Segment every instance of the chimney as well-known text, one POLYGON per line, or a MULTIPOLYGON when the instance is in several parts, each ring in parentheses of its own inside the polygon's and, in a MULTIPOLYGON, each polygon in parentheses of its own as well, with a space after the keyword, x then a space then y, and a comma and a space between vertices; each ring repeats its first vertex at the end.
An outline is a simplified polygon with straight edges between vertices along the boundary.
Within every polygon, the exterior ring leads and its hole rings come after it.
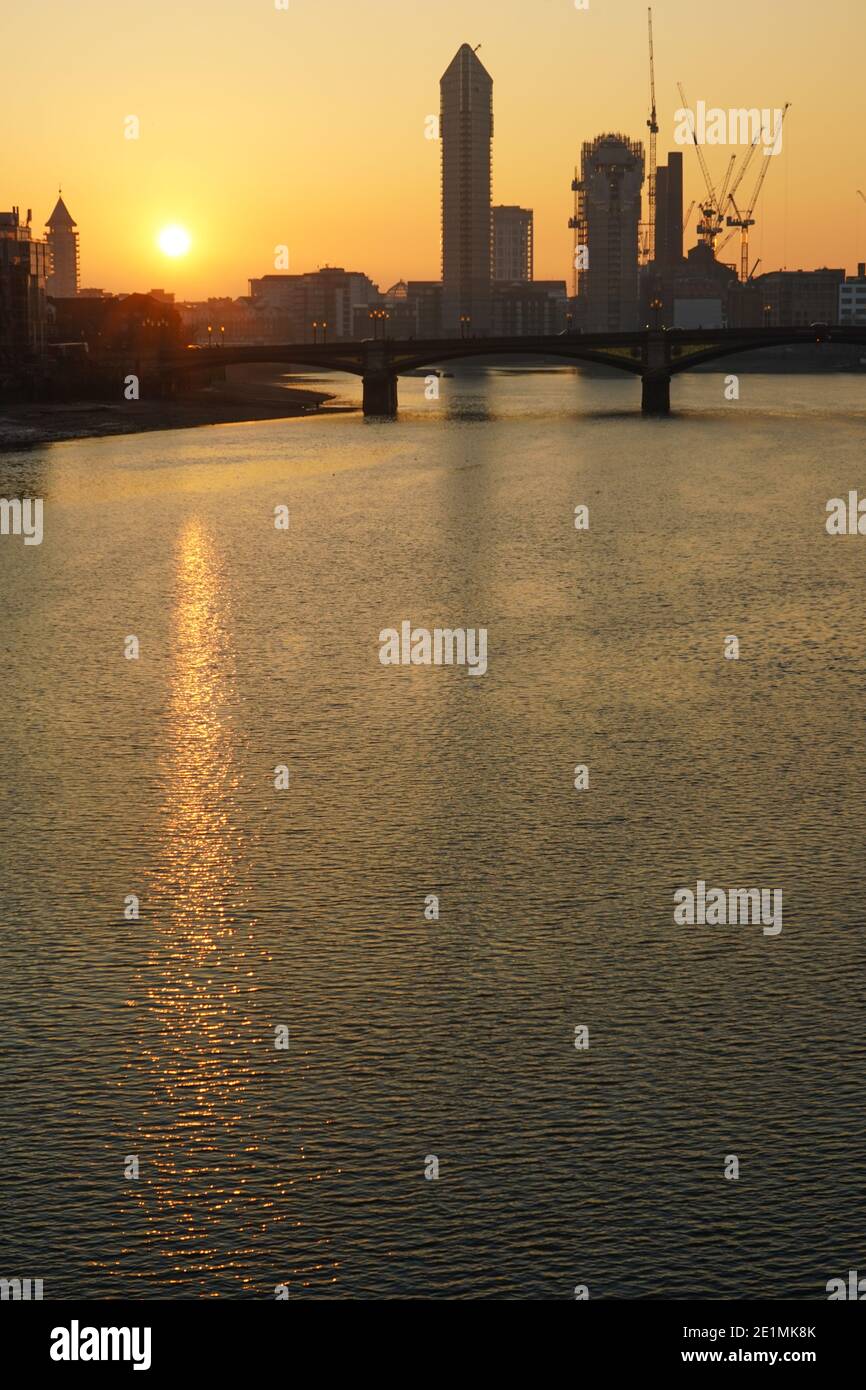
POLYGON ((858 279, 866 279, 866 262, 858 263, 858 279))

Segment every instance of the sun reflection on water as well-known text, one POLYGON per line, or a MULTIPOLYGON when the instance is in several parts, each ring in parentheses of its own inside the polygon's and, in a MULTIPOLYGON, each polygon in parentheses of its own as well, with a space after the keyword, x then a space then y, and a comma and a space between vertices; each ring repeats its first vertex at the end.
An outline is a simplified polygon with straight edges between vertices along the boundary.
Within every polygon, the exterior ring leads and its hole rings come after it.
POLYGON ((254 1021, 255 964, 268 956, 255 942, 245 875, 244 834, 238 822, 239 762, 229 588, 213 540, 199 520, 190 520, 180 534, 176 566, 176 600, 172 625, 172 667, 163 759, 163 840, 150 895, 153 917, 142 915, 149 941, 146 964, 137 988, 137 1056, 132 1059, 133 1085, 145 1098, 135 1143, 140 1153, 141 1178, 126 1185, 125 1227, 143 1228, 144 1252, 138 1239, 122 1259, 126 1274, 131 1259, 139 1278, 183 1285, 186 1292, 216 1293, 241 1279, 232 1267, 248 1266, 256 1241, 280 1219, 274 1209, 284 1183, 271 1177, 258 1191, 256 1163, 263 1144, 258 1131, 268 1042, 254 1021))

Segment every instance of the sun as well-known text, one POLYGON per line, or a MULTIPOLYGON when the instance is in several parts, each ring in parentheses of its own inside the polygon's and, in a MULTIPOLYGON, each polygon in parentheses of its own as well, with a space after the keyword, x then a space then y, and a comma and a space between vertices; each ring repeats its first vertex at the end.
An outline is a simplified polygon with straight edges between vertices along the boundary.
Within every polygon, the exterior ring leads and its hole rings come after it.
POLYGON ((191 244, 191 237, 184 227, 176 225, 165 226, 160 232, 157 239, 159 247, 165 255, 173 258, 183 256, 189 251, 191 244))

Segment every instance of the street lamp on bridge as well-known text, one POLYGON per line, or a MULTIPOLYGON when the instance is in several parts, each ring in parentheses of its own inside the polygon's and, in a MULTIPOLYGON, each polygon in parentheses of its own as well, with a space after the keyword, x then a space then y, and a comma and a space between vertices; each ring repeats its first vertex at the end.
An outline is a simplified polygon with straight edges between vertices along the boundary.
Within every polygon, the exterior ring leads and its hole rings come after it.
POLYGON ((650 306, 654 315, 653 328, 658 330, 661 311, 663 307, 663 302, 660 298, 656 297, 651 302, 650 306))
POLYGON ((461 314, 459 319, 461 334, 461 338, 464 339, 468 336, 468 330, 471 323, 471 316, 468 314, 461 314))
POLYGON ((373 323, 373 335, 374 339, 379 338, 378 329, 381 324, 382 327, 382 337, 386 337, 386 325, 387 321, 390 316, 388 311, 382 308, 377 308, 369 311, 369 317, 373 323))
POLYGON ((768 304, 764 304, 764 326, 767 327, 771 326, 772 305, 768 304))

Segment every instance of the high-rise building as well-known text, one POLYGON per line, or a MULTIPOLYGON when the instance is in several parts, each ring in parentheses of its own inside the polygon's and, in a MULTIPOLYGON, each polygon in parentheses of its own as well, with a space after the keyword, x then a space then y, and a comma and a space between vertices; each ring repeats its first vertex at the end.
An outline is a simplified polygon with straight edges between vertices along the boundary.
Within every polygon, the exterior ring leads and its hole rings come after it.
POLYGON ((533 210, 510 205, 499 205, 492 208, 493 248, 493 280, 499 282, 519 282, 532 281, 534 272, 533 210))
POLYGON ((667 166, 657 166, 656 203, 655 265, 662 272, 671 270, 679 265, 683 257, 683 157, 681 152, 669 152, 667 166))
POLYGON ((48 269, 47 292, 49 296, 59 298, 73 298, 79 293, 79 248, 77 227, 60 195, 56 205, 47 223, 48 269))
POLYGON ((588 331, 626 331, 638 328, 638 263, 641 192, 644 176, 643 146, 620 134, 608 133, 582 146, 581 175, 578 185, 578 241, 586 249, 587 263, 579 277, 579 292, 583 327, 588 331))
POLYGON ((446 336, 463 334, 482 335, 489 332, 492 261, 491 179, 491 150, 493 131, 492 80, 470 45, 462 45, 440 80, 440 133, 442 149, 442 239, 443 331, 446 336))
MULTIPOLYGON (((641 323, 669 327, 675 324, 676 283, 692 271, 686 267, 683 255, 683 157, 681 152, 669 152, 667 164, 656 166, 656 220, 654 260, 645 267, 641 274, 641 323)), ((700 278, 705 278, 703 261, 700 270, 700 278)), ((680 284, 680 297, 688 297, 683 291, 680 284)), ((697 290, 694 297, 701 298, 697 290)))
POLYGON ((22 225, 17 205, 7 212, 0 212, 0 365, 19 366, 29 358, 38 357, 44 349, 46 320, 45 285, 46 244, 31 237, 31 213, 22 225))

